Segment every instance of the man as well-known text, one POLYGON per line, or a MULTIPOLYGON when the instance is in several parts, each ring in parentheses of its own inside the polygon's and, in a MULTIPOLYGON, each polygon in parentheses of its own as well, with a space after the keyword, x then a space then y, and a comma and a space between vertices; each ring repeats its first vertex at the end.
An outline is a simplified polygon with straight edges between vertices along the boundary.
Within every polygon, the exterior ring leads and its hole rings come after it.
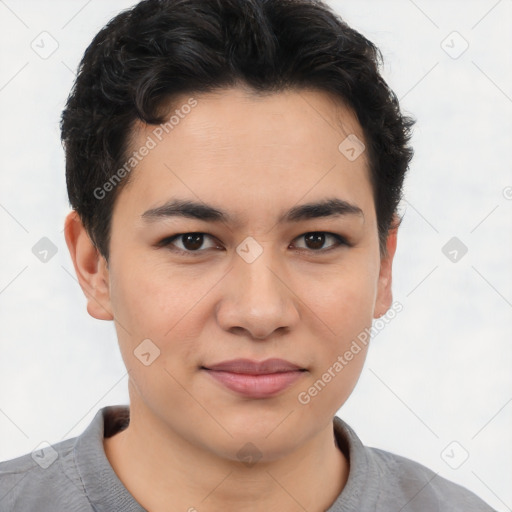
POLYGON ((1 510, 76 511, 246 511, 492 510, 476 496, 410 460, 362 445, 350 427, 334 415, 351 394, 362 369, 369 342, 361 334, 392 308, 392 266, 399 224, 397 209, 412 150, 408 145, 413 121, 400 112, 398 102, 378 72, 378 50, 321 2, 305 0, 226 0, 211 2, 195 0, 148 0, 117 16, 95 37, 86 52, 62 118, 62 137, 66 150, 66 175, 72 211, 65 220, 65 237, 91 317, 114 322, 129 377, 130 407, 103 408, 81 436, 54 445, 58 458, 45 468, 28 455, 0 465, 1 510))

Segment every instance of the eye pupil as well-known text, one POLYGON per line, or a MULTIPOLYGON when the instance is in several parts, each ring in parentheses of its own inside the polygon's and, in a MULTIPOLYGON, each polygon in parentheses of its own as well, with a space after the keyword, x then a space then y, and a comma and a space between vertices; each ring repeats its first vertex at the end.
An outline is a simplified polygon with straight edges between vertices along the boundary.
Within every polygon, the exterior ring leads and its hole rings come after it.
MULTIPOLYGON (((213 248, 209 247, 203 248, 205 237, 210 238, 210 234, 199 232, 191 232, 175 235, 162 240, 159 245, 173 247, 175 251, 181 254, 190 254, 195 253, 196 255, 205 254, 208 249, 222 249, 217 246, 213 248), (179 244, 176 247, 175 243, 179 244), (183 246, 180 249, 179 245, 183 246)), ((317 231, 302 234, 299 238, 306 246, 306 250, 311 254, 315 253, 322 254, 326 254, 330 251, 343 246, 348 246, 350 245, 342 238, 327 232, 317 231), (327 237, 335 240, 335 244, 325 248, 326 238, 327 237)), ((295 245, 292 243, 289 247, 290 249, 295 245)), ((298 250, 304 251, 303 247, 298 250)))
POLYGON ((184 247, 188 250, 197 250, 202 246, 203 242, 203 235, 199 233, 193 233, 187 234, 182 236, 183 243, 184 247))
POLYGON ((310 233, 306 235, 305 236, 306 244, 307 244, 309 248, 318 249, 322 248, 325 242, 325 234, 319 233, 310 233), (311 246, 311 241, 313 245, 311 246))

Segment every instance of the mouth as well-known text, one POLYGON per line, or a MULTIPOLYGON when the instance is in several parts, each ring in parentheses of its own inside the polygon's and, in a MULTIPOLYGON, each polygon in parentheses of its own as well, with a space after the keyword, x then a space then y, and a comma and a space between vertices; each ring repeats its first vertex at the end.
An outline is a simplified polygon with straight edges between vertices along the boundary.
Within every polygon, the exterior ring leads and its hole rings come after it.
POLYGON ((235 393, 251 398, 269 398, 277 395, 303 377, 308 370, 283 359, 269 359, 260 362, 247 359, 237 359, 206 366, 201 366, 200 369, 208 374, 216 381, 235 393))

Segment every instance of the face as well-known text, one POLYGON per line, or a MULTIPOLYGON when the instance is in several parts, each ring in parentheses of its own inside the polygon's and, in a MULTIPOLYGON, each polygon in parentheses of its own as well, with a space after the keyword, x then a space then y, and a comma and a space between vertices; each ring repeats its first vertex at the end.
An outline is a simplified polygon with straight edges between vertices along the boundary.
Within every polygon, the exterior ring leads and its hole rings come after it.
POLYGON ((252 441, 270 461, 312 439, 321 429, 325 429, 354 388, 367 353, 364 344, 348 361, 345 355, 359 334, 390 307, 391 266, 395 237, 388 238, 389 257, 380 257, 375 209, 365 153, 349 160, 338 146, 351 133, 364 142, 363 132, 352 112, 324 93, 304 90, 278 93, 259 98, 237 88, 196 96, 193 108, 179 108, 190 103, 186 96, 172 106, 182 112, 171 129, 155 131, 156 126, 137 126, 131 142, 133 151, 151 146, 132 171, 131 180, 117 198, 113 213, 109 264, 97 267, 105 287, 89 303, 89 312, 98 318, 114 319, 124 362, 129 371, 131 408, 153 428, 171 433, 201 448, 233 460, 244 443, 252 441), (240 362, 225 366, 220 364, 238 359, 260 362, 276 358, 287 361, 260 367, 240 362), (197 203, 199 208, 189 204, 183 215, 183 202, 197 203))

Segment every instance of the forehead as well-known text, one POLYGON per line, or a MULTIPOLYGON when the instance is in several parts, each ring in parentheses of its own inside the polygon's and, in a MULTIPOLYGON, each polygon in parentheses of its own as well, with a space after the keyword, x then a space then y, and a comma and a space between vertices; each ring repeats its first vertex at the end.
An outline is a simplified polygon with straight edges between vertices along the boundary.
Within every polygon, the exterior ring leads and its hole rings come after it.
POLYGON ((166 122, 158 126, 139 123, 134 127, 130 143, 130 154, 139 153, 139 159, 130 176, 130 183, 119 196, 129 195, 132 208, 140 210, 148 205, 154 207, 174 196, 224 205, 233 204, 233 213, 243 217, 251 207, 268 210, 273 204, 296 204, 302 198, 312 200, 332 196, 335 190, 342 192, 346 201, 353 202, 366 202, 371 194, 366 151, 352 159, 344 151, 348 145, 356 143, 355 149, 358 153, 365 139, 355 114, 340 101, 325 93, 313 90, 291 90, 259 96, 246 89, 232 88, 199 95, 183 95, 172 100, 166 122))

